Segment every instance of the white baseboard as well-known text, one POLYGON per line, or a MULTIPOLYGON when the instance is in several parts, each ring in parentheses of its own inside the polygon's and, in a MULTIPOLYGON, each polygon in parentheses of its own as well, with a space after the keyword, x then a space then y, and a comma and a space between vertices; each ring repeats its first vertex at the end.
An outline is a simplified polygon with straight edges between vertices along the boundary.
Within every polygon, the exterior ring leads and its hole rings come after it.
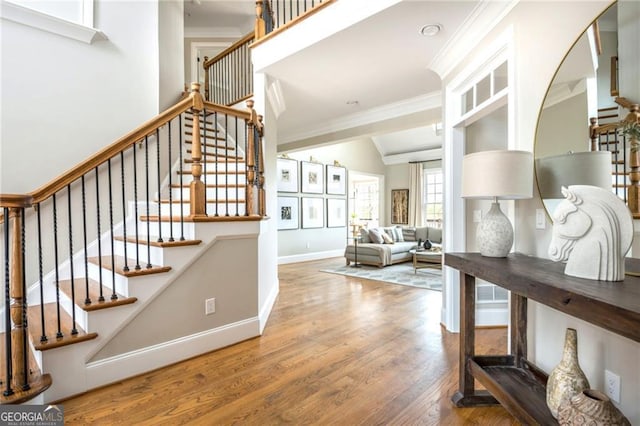
POLYGON ((278 257, 278 264, 285 264, 316 260, 335 257, 339 257, 344 255, 344 249, 339 249, 335 250, 301 254, 297 255, 283 256, 278 257))
POLYGON ((264 304, 260 310, 259 315, 259 327, 260 335, 262 335, 264 329, 268 321, 271 312, 275 303, 277 297, 279 293, 279 282, 277 282, 272 288, 264 304))
POLYGON ((259 321, 257 317, 253 317, 217 328, 194 334, 101 360, 93 362, 87 365, 86 373, 87 383, 87 390, 159 368, 183 360, 240 342, 259 335, 259 321))

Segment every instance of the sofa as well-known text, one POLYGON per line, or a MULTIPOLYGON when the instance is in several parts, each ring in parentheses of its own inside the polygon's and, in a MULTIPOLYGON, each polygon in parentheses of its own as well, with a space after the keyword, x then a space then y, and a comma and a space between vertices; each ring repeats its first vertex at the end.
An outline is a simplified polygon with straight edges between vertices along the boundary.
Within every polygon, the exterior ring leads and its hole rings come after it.
MULTIPOLYGON (((357 244, 357 260, 358 264, 374 265, 380 267, 412 260, 412 255, 409 251, 417 247, 419 241, 423 242, 428 239, 436 246, 442 244, 442 229, 427 227, 406 227, 396 226, 360 230, 359 238, 357 244), (382 234, 382 242, 377 238, 377 234, 382 234)), ((345 249, 344 256, 348 265, 356 260, 356 250, 355 243, 350 243, 345 249)))

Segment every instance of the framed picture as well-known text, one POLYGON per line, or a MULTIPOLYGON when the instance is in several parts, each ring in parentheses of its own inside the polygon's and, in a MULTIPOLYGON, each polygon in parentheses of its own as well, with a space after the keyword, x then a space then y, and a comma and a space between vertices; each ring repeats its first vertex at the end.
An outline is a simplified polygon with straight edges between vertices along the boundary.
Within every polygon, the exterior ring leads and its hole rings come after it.
POLYGON ((323 173, 323 164, 301 161, 302 186, 302 193, 313 193, 322 194, 324 191, 323 184, 324 180, 323 173))
POLYGON ((282 158, 277 158, 277 192, 291 192, 295 193, 298 192, 298 161, 294 159, 282 158))
POLYGON ((346 195, 346 168, 338 166, 328 165, 326 167, 326 193, 333 195, 346 195))
POLYGON ((299 201, 298 197, 278 197, 278 230, 282 230, 299 229, 299 201))
POLYGON ((302 197, 302 229, 315 228, 320 228, 324 227, 324 198, 318 198, 302 197))
POLYGON ((346 199, 327 199, 327 227, 346 227, 347 223, 346 199))
POLYGON ((408 224, 408 203, 409 189, 397 189, 391 191, 392 204, 391 219, 391 224, 408 224))

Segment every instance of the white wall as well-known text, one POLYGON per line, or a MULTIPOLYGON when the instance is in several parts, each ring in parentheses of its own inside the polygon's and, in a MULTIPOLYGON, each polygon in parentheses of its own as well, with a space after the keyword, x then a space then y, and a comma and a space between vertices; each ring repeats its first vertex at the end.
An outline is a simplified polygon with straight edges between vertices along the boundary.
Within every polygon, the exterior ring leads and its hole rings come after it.
MULTIPOLYGON (((600 1, 568 2, 562 1, 543 4, 536 2, 520 2, 504 20, 482 41, 481 46, 486 46, 509 25, 513 25, 515 38, 515 55, 513 65, 516 71, 515 92, 515 148, 533 151, 537 119, 546 91, 556 69, 572 44, 596 16, 609 5, 611 1, 600 1)), ((593 388, 603 389, 604 370, 609 369, 621 376, 622 387, 620 408, 633 424, 640 424, 640 344, 601 329, 533 302, 529 302, 529 359, 548 372, 560 361, 565 328, 574 327, 578 330, 580 363, 593 388)), ((535 230, 535 209, 543 208, 542 202, 536 194, 532 200, 518 201, 516 211, 516 236, 515 249, 526 254, 545 258, 551 229, 535 230)), ((469 56, 467 64, 474 58, 469 56)))
MULTIPOLYGON (((386 189, 383 194, 381 191, 381 196, 383 196, 385 201, 385 207, 380 216, 381 221, 380 226, 391 226, 391 208, 392 204, 391 195, 391 191, 397 189, 410 189, 409 164, 405 163, 401 164, 390 165, 386 167, 385 178, 386 189)), ((413 195, 409 194, 410 198, 413 195)))
POLYGON ((95 27, 103 31, 109 40, 87 44, 5 20, 0 21, 2 59, 1 92, 1 119, 0 193, 21 193, 33 191, 149 119, 159 112, 159 105, 167 103, 170 97, 179 95, 182 85, 181 71, 172 70, 173 66, 182 69, 182 51, 171 54, 179 60, 163 57, 161 65, 159 57, 159 38, 162 38, 163 56, 173 49, 172 37, 179 37, 181 32, 178 14, 182 2, 162 2, 163 23, 173 23, 159 34, 159 7, 157 1, 115 1, 95 0, 95 27), (161 87, 159 66, 163 67, 161 87), (177 87, 170 87, 179 80, 177 87))
MULTIPOLYGON (((184 56, 184 19, 183 2, 175 0, 169 1, 159 1, 158 7, 159 20, 159 101, 158 110, 162 111, 176 103, 180 96, 180 92, 184 85, 185 79, 185 68, 181 66, 184 56)), ((204 88, 202 88, 200 93, 204 94, 204 88)))

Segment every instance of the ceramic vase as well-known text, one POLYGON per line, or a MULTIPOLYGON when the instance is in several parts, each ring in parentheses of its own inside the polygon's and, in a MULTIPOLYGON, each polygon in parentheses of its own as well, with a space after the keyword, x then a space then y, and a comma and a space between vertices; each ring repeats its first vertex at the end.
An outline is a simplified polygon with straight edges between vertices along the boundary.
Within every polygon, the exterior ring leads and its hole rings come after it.
POLYGON ((577 345, 577 333, 575 329, 568 328, 566 332, 563 354, 561 362, 554 368, 549 376, 547 384, 546 402, 554 418, 558 418, 558 409, 563 402, 589 388, 589 383, 578 362, 577 345))
POLYGON ((618 410, 607 396, 597 390, 587 389, 567 400, 558 408, 558 421, 560 425, 574 426, 581 425, 600 426, 608 425, 631 426, 629 420, 618 410))

